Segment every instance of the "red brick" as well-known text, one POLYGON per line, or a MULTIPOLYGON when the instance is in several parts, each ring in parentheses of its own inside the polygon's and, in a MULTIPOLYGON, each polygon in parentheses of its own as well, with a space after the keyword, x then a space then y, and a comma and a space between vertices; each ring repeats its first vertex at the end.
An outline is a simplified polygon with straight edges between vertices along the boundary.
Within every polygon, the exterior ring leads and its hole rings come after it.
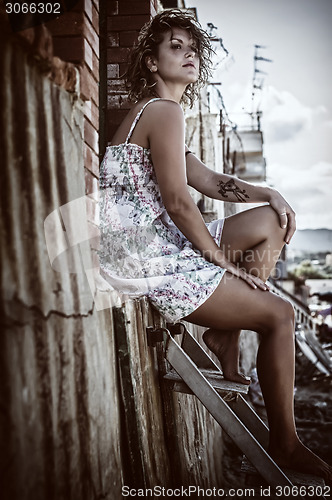
POLYGON ((113 91, 117 92, 126 91, 125 80, 123 79, 109 79, 111 80, 107 80, 107 94, 111 94, 113 91))
POLYGON ((89 71, 86 65, 79 65, 80 77, 80 83, 81 81, 80 90, 80 97, 84 100, 88 100, 93 99, 97 106, 99 102, 99 87, 98 83, 94 77, 89 71))
POLYGON ((107 63, 119 63, 128 61, 130 50, 129 48, 115 47, 107 49, 107 63))
POLYGON ((97 155, 98 153, 99 147, 98 143, 99 135, 97 131, 96 130, 86 118, 84 121, 84 139, 87 144, 94 150, 97 155))
POLYGON ((119 3, 118 7, 118 11, 120 15, 125 15, 150 14, 150 1, 148 0, 135 0, 137 1, 120 0, 119 3))
POLYGON ((83 34, 83 29, 84 15, 82 12, 70 11, 64 14, 58 18, 48 22, 44 24, 51 32, 55 36, 70 35, 68 36, 83 34))
POLYGON ((119 64, 114 64, 110 63, 112 64, 107 64, 107 79, 118 78, 119 76, 119 64))
POLYGON ((93 174, 97 177, 99 177, 99 156, 84 142, 83 150, 84 158, 84 165, 86 169, 90 170, 92 174, 93 174))
POLYGON ((138 36, 139 32, 137 31, 124 31, 119 33, 120 37, 120 46, 123 47, 131 47, 136 43, 138 36))
MULTIPOLYGON (((99 0, 92 0, 93 6, 97 11, 99 14, 99 0)), ((105 0, 101 0, 103 1, 105 0)))
POLYGON ((92 24, 92 4, 91 0, 84 0, 84 12, 92 24))
MULTIPOLYGON (((78 12, 85 13, 86 15, 90 20, 91 23, 92 21, 92 11, 94 7, 98 13, 99 11, 99 2, 96 0, 79 0, 79 1, 71 10, 71 12, 78 12)), ((106 1, 108 0, 104 0, 102 1, 106 1)))
POLYGON ((107 17, 107 31, 121 31, 136 30, 140 30, 143 25, 150 19, 149 15, 124 16, 123 16, 118 16, 107 17))
POLYGON ((120 109, 130 109, 131 107, 131 103, 129 102, 127 94, 123 93, 112 93, 107 96, 107 105, 108 109, 113 109, 111 108, 120 109))
POLYGON ((107 47, 118 47, 119 45, 119 33, 117 32, 109 32, 107 35, 107 47))
POLYGON ((93 127, 97 130, 99 129, 99 107, 91 100, 84 102, 84 113, 85 117, 89 120, 93 127))
POLYGON ((90 45, 94 51, 97 56, 99 57, 99 37, 96 32, 93 28, 88 19, 85 18, 85 21, 83 29, 85 38, 89 41, 90 45))
POLYGON ((86 39, 82 39, 84 40, 84 61, 85 63, 93 74, 96 80, 98 81, 99 79, 99 59, 94 52, 86 39))
POLYGON ((84 41, 84 61, 92 72, 93 72, 92 54, 92 50, 90 45, 89 44, 85 38, 84 41))
POLYGON ((99 35, 99 13, 97 9, 96 9, 94 5, 93 4, 92 11, 92 24, 93 28, 98 35, 99 35))
POLYGON ((92 52, 92 56, 93 70, 93 74, 95 78, 99 81, 99 58, 94 54, 96 53, 92 52))
POLYGON ((98 178, 91 173, 91 171, 85 168, 84 170, 85 180, 85 193, 88 194, 93 194, 92 198, 96 200, 97 202, 98 198, 98 193, 99 187, 98 178))
POLYGON ((118 15, 118 0, 108 0, 107 5, 107 15, 111 16, 114 15, 118 15))

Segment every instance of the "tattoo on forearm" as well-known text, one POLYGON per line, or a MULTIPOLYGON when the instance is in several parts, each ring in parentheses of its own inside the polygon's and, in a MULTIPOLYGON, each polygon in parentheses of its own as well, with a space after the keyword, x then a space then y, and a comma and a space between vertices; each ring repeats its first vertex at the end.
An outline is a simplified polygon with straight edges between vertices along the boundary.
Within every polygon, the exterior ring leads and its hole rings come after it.
POLYGON ((231 193, 236 197, 238 201, 243 202, 246 200, 244 199, 249 199, 249 194, 248 196, 245 189, 241 190, 236 184, 233 178, 226 182, 226 183, 220 180, 217 185, 219 186, 218 194, 219 192, 224 198, 228 198, 228 194, 226 193, 231 193))

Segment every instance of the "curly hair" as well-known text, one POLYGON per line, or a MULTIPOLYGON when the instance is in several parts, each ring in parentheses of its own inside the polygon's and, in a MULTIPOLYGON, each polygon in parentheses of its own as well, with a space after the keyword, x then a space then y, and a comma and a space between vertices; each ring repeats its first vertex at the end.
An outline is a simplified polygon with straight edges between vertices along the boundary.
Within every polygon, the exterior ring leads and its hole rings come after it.
POLYGON ((124 76, 129 93, 129 100, 136 101, 148 96, 156 96, 154 89, 155 82, 153 81, 152 76, 145 63, 146 56, 150 55, 157 56, 158 46, 163 40, 165 33, 175 27, 188 30, 191 36, 197 45, 198 53, 200 62, 199 69, 199 75, 196 82, 188 84, 180 101, 192 107, 194 102, 199 96, 199 91, 205 84, 211 73, 211 58, 213 51, 210 42, 209 35, 203 30, 190 11, 183 11, 179 9, 170 9, 157 14, 154 18, 143 26, 140 32, 137 43, 133 48, 130 55, 128 68, 124 76))

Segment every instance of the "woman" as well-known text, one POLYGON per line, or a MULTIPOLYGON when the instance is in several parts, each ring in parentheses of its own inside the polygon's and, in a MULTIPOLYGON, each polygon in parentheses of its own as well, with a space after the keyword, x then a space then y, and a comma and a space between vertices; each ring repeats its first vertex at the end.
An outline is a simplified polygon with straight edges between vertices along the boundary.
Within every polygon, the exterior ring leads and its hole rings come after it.
POLYGON ((120 126, 105 154, 100 173, 102 249, 100 253, 101 271, 106 280, 123 293, 133 297, 145 294, 170 323, 183 319, 205 327, 204 340, 209 349, 219 357, 225 378, 244 383, 250 382, 238 372, 239 338, 241 328, 258 332, 261 338, 257 360, 257 369, 268 416, 270 432, 269 452, 279 465, 302 471, 318 474, 331 479, 331 468, 305 447, 298 439, 295 428, 293 406, 294 368, 294 316, 291 304, 270 292, 266 281, 285 242, 289 242, 295 230, 295 214, 283 197, 273 189, 255 186, 209 169, 185 146, 183 113, 180 103, 187 101, 191 104, 197 96, 199 87, 206 82, 211 52, 208 36, 191 16, 178 10, 161 12, 142 29, 138 43, 133 51, 127 75, 131 98, 136 102, 120 126), (188 184, 208 197, 223 201, 236 202, 241 200, 253 203, 262 202, 266 205, 206 225, 188 190, 188 184))

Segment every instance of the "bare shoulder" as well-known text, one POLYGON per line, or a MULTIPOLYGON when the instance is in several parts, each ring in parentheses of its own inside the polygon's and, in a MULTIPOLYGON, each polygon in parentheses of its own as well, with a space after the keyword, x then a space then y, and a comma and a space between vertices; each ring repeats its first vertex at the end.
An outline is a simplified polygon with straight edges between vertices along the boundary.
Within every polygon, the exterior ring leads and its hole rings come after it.
POLYGON ((150 104, 145 111, 146 111, 145 119, 147 134, 150 142, 156 139, 168 139, 172 140, 176 136, 182 137, 184 130, 184 116, 183 111, 180 105, 172 100, 161 99, 150 104))
POLYGON ((156 122, 160 123, 161 117, 163 120, 173 119, 180 120, 184 120, 184 116, 183 111, 180 105, 176 102, 171 100, 165 99, 162 99, 155 101, 149 105, 145 111, 147 118, 156 122))

